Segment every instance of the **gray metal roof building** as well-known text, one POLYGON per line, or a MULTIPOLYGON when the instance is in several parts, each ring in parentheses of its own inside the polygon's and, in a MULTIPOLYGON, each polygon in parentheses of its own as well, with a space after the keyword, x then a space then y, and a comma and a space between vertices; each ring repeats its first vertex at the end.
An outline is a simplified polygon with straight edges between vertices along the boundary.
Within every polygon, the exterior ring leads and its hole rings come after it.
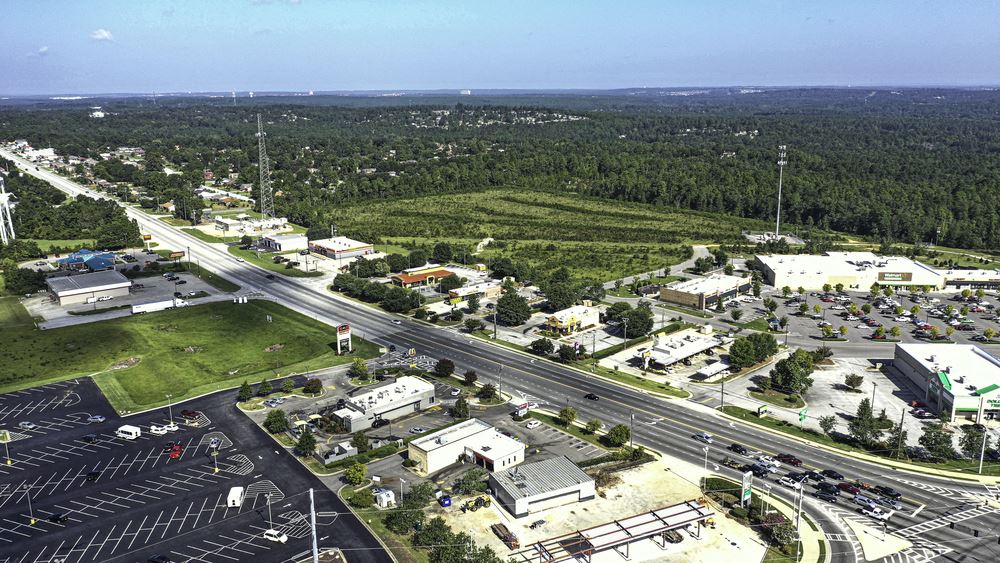
POLYGON ((491 473, 490 478, 490 487, 498 501, 515 517, 520 517, 556 506, 593 499, 596 493, 594 481, 574 463, 565 457, 557 457, 536 462, 524 464, 507 470, 491 473))
POLYGON ((107 270, 98 272, 68 276, 50 277, 46 281, 49 290, 59 301, 61 305, 68 305, 91 302, 103 297, 112 297, 127 296, 133 282, 116 270, 107 270))

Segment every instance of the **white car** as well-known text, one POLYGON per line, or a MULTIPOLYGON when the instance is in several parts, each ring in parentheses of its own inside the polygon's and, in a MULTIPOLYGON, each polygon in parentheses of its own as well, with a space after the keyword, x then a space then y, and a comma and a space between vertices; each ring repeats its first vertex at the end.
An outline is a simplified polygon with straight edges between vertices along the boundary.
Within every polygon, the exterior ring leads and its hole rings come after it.
POLYGON ((102 423, 106 421, 106 417, 105 417, 101 415, 92 415, 88 417, 87 422, 90 423, 102 423))
POLYGON ((179 426, 173 423, 169 423, 169 424, 163 426, 162 428, 166 431, 170 432, 174 432, 179 431, 179 426))
POLYGON ((31 422, 27 421, 23 421, 18 424, 19 428, 23 430, 33 430, 37 428, 37 427, 38 426, 31 422))
POLYGON ((167 431, 164 426, 151 425, 149 431, 152 435, 166 435, 167 431))
POLYGON ((792 489, 797 490, 801 489, 801 484, 793 480, 788 477, 781 477, 778 481, 778 483, 784 486, 788 487, 792 489))
POLYGON ((692 436, 697 440, 701 441, 707 444, 713 444, 713 437, 709 434, 704 432, 700 432, 692 436))
MULTIPOLYGON (((238 262, 245 262, 245 259, 241 257, 237 257, 236 260, 238 262)), ((287 541, 287 536, 286 539, 287 541)))
POLYGON ((461 390, 460 390, 456 388, 450 391, 450 395, 453 396, 457 396, 461 395, 461 390))
POLYGON ((400 325, 402 324, 401 320, 397 319, 393 319, 391 322, 396 325, 400 325))
POLYGON ((766 455, 761 455, 757 457, 758 461, 765 465, 777 468, 781 466, 781 463, 770 456, 766 455))
POLYGON ((909 322, 908 318, 904 316, 898 316, 894 318, 895 323, 896 322, 903 323, 909 322))
POLYGON ((539 408, 539 404, 536 402, 529 402, 528 404, 527 402, 527 407, 529 410, 532 409, 537 409, 539 408))
POLYGON ((846 307, 838 304, 830 307, 831 310, 846 310, 846 307))
POLYGON ((274 529, 267 529, 263 534, 264 539, 274 542, 285 544, 288 540, 288 536, 285 534, 274 529))
POLYGON ((860 513, 880 521, 884 522, 888 521, 891 513, 885 511, 878 507, 864 507, 857 509, 860 513))
POLYGON ((849 322, 854 322, 860 320, 859 318, 853 315, 848 315, 845 320, 849 322))
POLYGON ((539 427, 542 423, 538 420, 531 420, 524 426, 529 429, 533 429, 539 427))

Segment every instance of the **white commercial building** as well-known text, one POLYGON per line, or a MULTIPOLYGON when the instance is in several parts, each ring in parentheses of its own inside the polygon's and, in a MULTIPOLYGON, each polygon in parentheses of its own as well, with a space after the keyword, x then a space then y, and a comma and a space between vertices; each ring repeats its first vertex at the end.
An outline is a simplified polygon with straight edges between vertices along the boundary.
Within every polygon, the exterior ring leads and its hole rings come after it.
POLYGON ((374 253, 374 247, 370 244, 355 240, 342 236, 330 238, 310 241, 308 245, 311 251, 332 258, 339 259, 366 255, 374 253))
POLYGON ((306 235, 302 234, 276 234, 272 235, 266 235, 262 237, 260 243, 262 247, 279 252, 283 252, 304 250, 308 248, 308 240, 306 235))
POLYGON ((56 297, 61 306, 86 303, 91 303, 116 297, 127 297, 133 282, 116 270, 107 270, 92 273, 55 277, 51 277, 46 280, 50 293, 56 297))
POLYGON ((347 399, 343 407, 333 412, 332 416, 340 420, 351 433, 371 428, 376 420, 385 420, 389 421, 426 409, 435 404, 434 385, 420 378, 405 376, 364 390, 365 391, 347 399))
POLYGON ((893 363, 893 367, 915 384, 923 393, 923 401, 928 407, 947 414, 950 420, 963 417, 978 421, 981 417, 993 420, 1000 412, 1000 359, 973 345, 943 344, 901 343, 896 345, 893 363))
POLYGON ((660 288, 660 300, 704 310, 713 306, 720 300, 726 300, 751 289, 751 279, 721 274, 714 274, 707 277, 675 282, 660 288))
POLYGON ((498 502, 511 514, 518 518, 550 508, 593 499, 596 493, 594 480, 566 457, 557 457, 541 461, 523 464, 510 469, 491 473, 489 480, 489 486, 498 502))
POLYGON ((502 434, 494 427, 478 419, 473 418, 410 442, 408 448, 409 459, 416 463, 414 470, 421 475, 429 475, 460 462, 467 461, 483 467, 488 471, 501 471, 512 467, 524 461, 525 447, 523 443, 502 434))
POLYGON ((655 363, 663 367, 667 367, 721 345, 720 340, 711 334, 711 325, 705 325, 700 331, 693 329, 687 329, 668 336, 655 336, 652 346, 642 347, 637 350, 634 357, 646 368, 655 363))

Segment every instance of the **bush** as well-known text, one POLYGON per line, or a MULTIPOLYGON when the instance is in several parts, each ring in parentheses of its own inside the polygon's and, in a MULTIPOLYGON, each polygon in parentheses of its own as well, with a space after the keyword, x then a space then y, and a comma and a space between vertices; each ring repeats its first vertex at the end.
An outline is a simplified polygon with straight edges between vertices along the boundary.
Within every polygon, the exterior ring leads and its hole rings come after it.
POLYGON ((742 521, 746 521, 749 515, 747 509, 739 506, 734 507, 730 510, 730 514, 736 519, 742 521))
POLYGON ((374 506, 375 502, 374 494, 370 488, 365 488, 355 493, 350 499, 350 503, 354 508, 365 509, 374 506))
POLYGON ((285 412, 281 409, 274 409, 269 411, 263 424, 263 425, 270 433, 275 434, 289 430, 289 423, 285 412))
POLYGON ((364 482, 367 476, 368 469, 366 465, 359 462, 355 462, 345 470, 344 475, 346 482, 352 485, 359 485, 364 482))
POLYGON ((317 378, 314 378, 307 380, 303 388, 303 392, 307 394, 320 394, 323 390, 323 386, 321 381, 317 378))

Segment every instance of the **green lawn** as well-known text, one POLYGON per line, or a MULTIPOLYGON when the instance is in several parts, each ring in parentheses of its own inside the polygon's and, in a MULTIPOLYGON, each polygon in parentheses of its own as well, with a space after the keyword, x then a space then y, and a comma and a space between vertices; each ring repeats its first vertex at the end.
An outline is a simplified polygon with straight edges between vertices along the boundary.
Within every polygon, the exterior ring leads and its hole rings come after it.
POLYGON ((181 231, 191 235, 205 242, 212 243, 216 243, 235 242, 240 240, 240 237, 219 237, 206 233, 199 229, 191 227, 192 228, 183 228, 181 231))
MULTIPOLYGON (((332 347, 336 329, 268 301, 252 301, 248 304, 216 303, 41 331, 26 327, 4 330, 8 344, 0 352, 0 363, 6 367, 0 378, 0 392, 100 372, 95 379, 113 405, 120 410, 135 410, 163 404, 165 393, 172 393, 176 399, 236 386, 245 379, 253 381, 295 372, 300 373, 350 361, 351 357, 337 357, 332 347), (122 369, 106 371, 130 358, 138 358, 138 364, 122 369)), ((356 355, 373 358, 378 352, 376 345, 355 339, 356 355)))
MULTIPOLYGON (((575 425, 576 424, 565 425, 556 417, 533 411, 529 411, 529 416, 557 429, 594 445, 605 450, 605 446, 599 441, 600 435, 588 433, 585 429, 575 425)), ((601 421, 606 424, 607 428, 610 429, 611 425, 605 421, 601 421)), ((578 421, 586 424, 587 420, 578 421)))
POLYGON ((284 263, 277 264, 272 261, 275 254, 267 253, 261 253, 259 258, 255 251, 241 249, 237 246, 229 246, 227 251, 235 256, 244 258, 248 262, 270 271, 290 277, 318 277, 324 275, 323 272, 317 271, 306 272, 297 268, 286 268, 284 263))
POLYGON ((177 227, 191 227, 191 221, 184 219, 177 218, 170 216, 166 217, 161 217, 159 220, 169 225, 177 227))
POLYGON ((54 248, 71 248, 75 249, 86 248, 93 248, 95 245, 95 240, 91 239, 26 239, 36 243, 43 252, 48 253, 54 248))
POLYGON ((689 397, 690 393, 684 390, 646 378, 606 368, 602 366, 597 366, 595 373, 592 360, 587 359, 578 361, 574 364, 580 369, 597 374, 604 377, 626 385, 640 389, 674 397, 683 398, 689 397))
POLYGON ((28 327, 33 328, 34 324, 30 315, 17 298, 18 297, 0 297, 0 329, 9 330, 28 327))
POLYGON ((797 394, 792 401, 791 395, 771 389, 764 392, 752 391, 749 394, 754 398, 769 403, 776 406, 787 408, 800 408, 805 406, 804 402, 797 394))

